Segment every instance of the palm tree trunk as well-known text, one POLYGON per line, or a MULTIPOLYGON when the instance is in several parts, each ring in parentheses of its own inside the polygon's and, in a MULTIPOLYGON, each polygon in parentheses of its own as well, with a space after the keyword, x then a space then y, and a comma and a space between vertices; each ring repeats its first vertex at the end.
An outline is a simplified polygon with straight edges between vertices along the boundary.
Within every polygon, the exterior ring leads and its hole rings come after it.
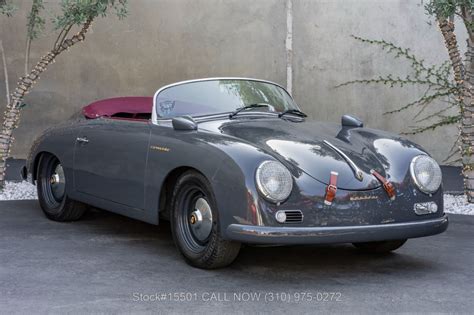
POLYGON ((473 34, 470 34, 467 41, 467 48, 465 66, 466 71, 465 88, 468 91, 469 97, 465 99, 462 111, 461 138, 461 147, 463 171, 465 192, 470 203, 474 203, 474 158, 473 154, 474 134, 474 60, 474 39, 473 34))
POLYGON ((11 95, 10 101, 7 105, 4 115, 4 119, 2 129, 0 133, 0 190, 4 187, 5 180, 6 160, 10 154, 11 146, 14 140, 12 136, 14 129, 18 126, 20 118, 20 113, 24 97, 32 88, 41 75, 55 59, 58 55, 77 43, 83 41, 88 30, 93 20, 88 20, 82 27, 80 32, 68 39, 64 39, 61 43, 53 48, 48 54, 44 55, 26 76, 20 78, 14 91, 11 95))
POLYGON ((464 78, 464 69, 462 61, 461 53, 459 49, 457 39, 455 33, 455 27, 453 22, 446 19, 441 19, 443 20, 439 20, 439 27, 443 36, 445 43, 447 49, 454 73, 454 78, 457 85, 462 87, 464 78))
POLYGON ((462 117, 462 121, 459 127, 460 133, 460 152, 462 160, 465 193, 469 202, 474 204, 474 159, 473 155, 474 131, 474 119, 473 115, 474 111, 474 78, 474 38, 471 33, 468 40, 468 47, 465 64, 463 64, 455 33, 455 27, 453 22, 442 18, 439 22, 439 27, 444 38, 446 47, 449 55, 454 73, 454 77, 458 90, 457 100, 460 105, 460 109, 462 117))

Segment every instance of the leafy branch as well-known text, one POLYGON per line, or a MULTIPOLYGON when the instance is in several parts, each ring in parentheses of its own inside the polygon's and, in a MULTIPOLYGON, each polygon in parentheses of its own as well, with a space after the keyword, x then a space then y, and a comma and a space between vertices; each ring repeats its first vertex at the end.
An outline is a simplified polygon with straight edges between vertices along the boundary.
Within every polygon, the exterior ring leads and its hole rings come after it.
POLYGON ((17 7, 13 5, 10 1, 6 0, 0 0, 0 15, 6 15, 7 17, 11 17, 15 11, 16 11, 17 7))
POLYGON ((419 98, 396 109, 384 113, 384 115, 396 114, 414 107, 418 107, 419 111, 414 117, 417 123, 436 120, 429 125, 411 127, 411 129, 403 134, 417 134, 451 124, 456 124, 460 121, 460 116, 446 116, 445 113, 457 106, 462 107, 455 97, 459 92, 459 88, 451 77, 451 66, 448 60, 439 65, 427 65, 424 60, 419 58, 409 49, 400 47, 388 41, 367 39, 352 35, 353 38, 363 43, 374 46, 380 49, 390 55, 395 59, 400 59, 408 61, 413 72, 404 77, 396 76, 390 74, 368 79, 358 79, 345 82, 336 86, 338 88, 355 84, 362 84, 366 85, 375 84, 384 85, 389 87, 422 86, 426 87, 425 92, 419 98), (432 103, 441 101, 446 106, 438 111, 419 118, 432 103))
POLYGON ((431 130, 435 130, 436 128, 448 125, 456 124, 459 123, 462 118, 462 115, 446 116, 439 115, 437 116, 442 118, 438 121, 428 126, 416 127, 410 132, 403 133, 406 134, 412 134, 412 135, 420 133, 431 130))
MULTIPOLYGON (((0 38, 0 56, 2 64, 3 69, 3 73, 5 84, 6 99, 7 103, 10 102, 10 95, 9 78, 6 59, 5 50, 3 44, 3 42, 0 38)), ((3 15, 8 16, 6 17, 11 17, 16 10, 17 8, 7 0, 0 0, 0 16, 3 15)))
POLYGON ((449 60, 439 65, 427 66, 424 60, 419 58, 414 54, 413 54, 409 48, 403 48, 396 45, 394 43, 383 40, 373 40, 351 35, 355 39, 363 43, 375 46, 381 49, 392 56, 396 59, 404 59, 409 62, 411 67, 414 72, 413 77, 408 80, 411 83, 418 80, 423 84, 434 84, 444 86, 454 84, 449 78, 451 70, 449 60))
POLYGON ((44 10, 43 0, 33 0, 32 6, 30 12, 27 17, 27 36, 25 54, 25 75, 27 75, 29 70, 29 64, 31 48, 31 42, 38 38, 39 34, 44 30, 45 23, 45 19, 40 14, 42 10, 44 10))
MULTIPOLYGON (((41 14, 44 9, 43 0, 33 0, 31 10, 27 20, 27 45, 25 56, 25 75, 20 77, 15 88, 12 93, 8 93, 8 79, 5 71, 7 94, 7 105, 5 109, 3 122, 0 134, 0 190, 4 187, 5 179, 6 160, 9 156, 13 140, 13 132, 17 127, 20 121, 21 111, 25 104, 24 97, 30 92, 41 76, 55 60, 58 56, 80 42, 84 41, 93 21, 99 17, 105 17, 111 10, 121 19, 127 15, 127 0, 60 0, 60 9, 52 20, 53 28, 49 34, 56 33, 57 36, 52 48, 41 57, 31 69, 29 69, 29 54, 31 41, 37 38, 44 29, 45 21, 41 14), (78 31, 71 35, 75 27, 78 31)), ((0 0, 0 13, 10 15, 13 10, 9 0, 0 0)), ((5 68, 6 64, 4 56, 2 43, 0 40, 0 55, 5 68)))
MULTIPOLYGON (((414 108, 418 108, 418 112, 413 117, 417 125, 409 127, 411 129, 402 133, 408 135, 419 134, 449 125, 459 125, 462 119, 462 115, 463 105, 458 96, 461 88, 452 78, 452 65, 448 60, 439 65, 429 65, 422 59, 418 57, 409 49, 400 47, 388 41, 367 39, 352 35, 355 40, 378 48, 385 52, 394 58, 408 61, 412 72, 404 77, 396 76, 389 74, 367 79, 358 79, 345 82, 336 86, 338 88, 355 84, 372 85, 384 85, 390 88, 398 87, 402 88, 408 86, 420 86, 425 87, 425 92, 415 100, 390 111, 384 113, 384 115, 396 114, 414 108), (442 108, 428 114, 424 113, 435 103, 442 104, 442 108), (456 114, 450 114, 454 109, 458 109, 456 114)), ((446 160, 452 158, 455 154, 459 152, 454 144, 446 160)))

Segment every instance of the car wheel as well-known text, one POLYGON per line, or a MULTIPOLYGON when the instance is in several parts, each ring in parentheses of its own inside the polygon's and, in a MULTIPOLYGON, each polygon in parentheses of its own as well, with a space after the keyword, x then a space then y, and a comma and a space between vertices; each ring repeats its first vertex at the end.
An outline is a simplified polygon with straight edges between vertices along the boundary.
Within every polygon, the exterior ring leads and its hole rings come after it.
POLYGON ((384 241, 373 242, 357 243, 353 243, 354 246, 359 249, 365 252, 371 253, 375 253, 379 254, 386 253, 393 251, 399 248, 403 245, 404 245, 407 240, 405 238, 404 240, 384 241))
POLYGON ((58 159, 54 155, 45 154, 41 158, 38 168, 37 185, 37 192, 40 205, 43 211, 48 218, 55 221, 72 221, 80 219, 85 212, 87 208, 85 204, 72 200, 67 196, 66 187, 67 185, 63 167, 58 159))
POLYGON ((241 243, 225 240, 220 236, 220 227, 217 208, 214 195, 211 186, 205 177, 199 173, 194 171, 188 171, 181 176, 178 180, 173 191, 171 223, 173 237, 177 247, 189 264, 196 267, 206 269, 213 269, 227 266, 233 262, 239 253, 241 243))

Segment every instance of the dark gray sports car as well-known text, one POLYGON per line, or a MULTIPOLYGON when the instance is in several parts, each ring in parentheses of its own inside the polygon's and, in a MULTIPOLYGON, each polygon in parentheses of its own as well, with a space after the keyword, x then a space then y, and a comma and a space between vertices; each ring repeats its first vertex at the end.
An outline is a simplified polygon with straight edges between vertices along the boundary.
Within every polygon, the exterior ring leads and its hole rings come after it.
POLYGON ((355 117, 344 115, 340 124, 309 121, 284 88, 272 82, 238 78, 212 78, 177 83, 162 88, 152 97, 130 97, 101 100, 83 108, 81 117, 46 131, 33 145, 24 175, 37 185, 40 205, 48 218, 58 221, 78 220, 90 205, 157 225, 161 219, 170 220, 175 244, 189 263, 200 268, 215 268, 228 265, 237 257, 241 243, 276 244, 351 243, 363 250, 380 253, 398 249, 408 239, 436 234, 447 230, 448 219, 443 210, 442 176, 438 164, 419 146, 396 135, 363 127, 363 123, 355 117))

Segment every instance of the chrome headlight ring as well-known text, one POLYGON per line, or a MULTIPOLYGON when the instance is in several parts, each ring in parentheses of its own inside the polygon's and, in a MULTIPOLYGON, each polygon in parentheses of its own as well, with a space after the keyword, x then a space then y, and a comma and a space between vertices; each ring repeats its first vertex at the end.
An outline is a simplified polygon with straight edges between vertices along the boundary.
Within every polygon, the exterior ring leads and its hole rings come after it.
POLYGON ((442 175, 441 170, 438 164, 435 160, 430 157, 426 155, 418 155, 413 158, 410 165, 410 172, 412 179, 419 190, 427 194, 433 194, 438 190, 441 185, 442 181, 442 175))
POLYGON ((268 160, 261 163, 257 169, 256 174, 256 184, 259 191, 263 196, 265 198, 270 201, 278 204, 286 200, 289 196, 293 188, 293 181, 292 176, 288 169, 284 165, 277 161, 272 161, 268 160))

